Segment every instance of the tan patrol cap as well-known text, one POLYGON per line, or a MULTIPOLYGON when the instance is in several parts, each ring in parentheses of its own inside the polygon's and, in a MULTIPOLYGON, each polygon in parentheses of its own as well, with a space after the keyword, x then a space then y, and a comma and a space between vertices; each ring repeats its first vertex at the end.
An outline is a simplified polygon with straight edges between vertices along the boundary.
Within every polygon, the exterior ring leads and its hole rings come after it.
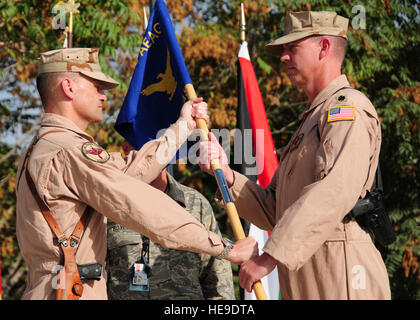
POLYGON ((83 48, 68 48, 55 50, 42 53, 38 61, 38 74, 56 72, 79 72, 91 78, 101 81, 105 85, 105 89, 111 89, 119 85, 119 83, 107 75, 102 72, 98 58, 99 49, 83 48))
POLYGON ((300 12, 291 12, 286 15, 284 23, 285 27, 285 35, 271 42, 265 46, 266 52, 273 55, 281 55, 281 45, 299 40, 312 35, 325 35, 338 36, 347 39, 348 19, 338 15, 336 12, 324 11, 317 12, 313 11, 304 11, 300 12))

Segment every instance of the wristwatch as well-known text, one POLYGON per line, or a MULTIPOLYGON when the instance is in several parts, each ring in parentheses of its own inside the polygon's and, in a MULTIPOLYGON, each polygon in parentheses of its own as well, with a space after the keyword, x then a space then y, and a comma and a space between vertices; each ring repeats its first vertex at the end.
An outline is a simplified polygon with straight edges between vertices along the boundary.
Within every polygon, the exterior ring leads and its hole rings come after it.
POLYGON ((216 255, 216 259, 222 260, 223 259, 229 254, 229 252, 233 249, 234 245, 232 241, 226 238, 222 238, 222 241, 225 246, 224 250, 217 256, 216 255))

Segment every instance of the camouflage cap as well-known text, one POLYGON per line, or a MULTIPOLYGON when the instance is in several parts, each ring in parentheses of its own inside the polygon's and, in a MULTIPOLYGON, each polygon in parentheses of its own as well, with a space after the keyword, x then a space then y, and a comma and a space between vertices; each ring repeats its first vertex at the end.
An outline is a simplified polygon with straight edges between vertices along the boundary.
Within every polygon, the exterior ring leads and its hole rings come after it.
POLYGON ((313 35, 327 35, 338 36, 347 39, 348 19, 338 15, 336 12, 324 11, 317 12, 313 11, 304 11, 300 12, 291 12, 286 15, 284 23, 285 25, 285 35, 271 42, 265 46, 266 52, 273 55, 281 55, 281 46, 287 43, 293 42, 313 35))
POLYGON ((68 48, 55 50, 42 53, 38 61, 38 74, 56 72, 78 72, 91 78, 101 81, 104 85, 105 89, 111 89, 119 85, 119 83, 107 75, 102 72, 98 58, 99 49, 83 48, 68 48))

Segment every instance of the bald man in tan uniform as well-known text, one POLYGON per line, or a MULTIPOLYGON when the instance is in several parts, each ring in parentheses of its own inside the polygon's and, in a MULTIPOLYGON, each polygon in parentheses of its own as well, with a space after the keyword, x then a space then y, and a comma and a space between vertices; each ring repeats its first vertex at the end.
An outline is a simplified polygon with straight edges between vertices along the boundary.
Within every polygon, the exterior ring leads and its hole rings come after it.
MULTIPOLYGON (((209 254, 238 264, 257 254, 256 241, 250 238, 236 243, 233 247, 214 233, 210 232, 178 204, 163 193, 149 185, 173 157, 176 151, 195 127, 194 117, 208 119, 206 103, 200 98, 184 103, 179 120, 168 129, 172 132, 148 143, 138 152, 132 151, 124 160, 119 153, 109 153, 97 144, 85 131, 88 125, 103 120, 102 105, 106 98, 104 90, 116 87, 119 83, 105 75, 100 68, 97 49, 73 48, 46 52, 41 55, 37 83, 45 111, 39 132, 26 155, 22 156, 19 166, 17 189, 17 236, 22 255, 28 266, 27 286, 22 299, 54 299, 60 288, 69 282, 58 276, 59 266, 63 264, 63 251, 72 247, 77 248, 75 259, 76 264, 104 263, 106 252, 106 217, 128 228, 143 234, 164 247, 209 254), (88 221, 79 220, 88 207, 92 208, 88 221), (51 223, 51 218, 43 211, 48 211, 56 224, 51 223), (84 230, 82 236, 78 230, 84 230)), ((73 294, 84 299, 107 299, 106 280, 103 273, 98 280, 85 280, 81 286, 73 287, 73 294)))
MULTIPOLYGON (((374 107, 365 95, 351 87, 345 75, 340 74, 345 51, 348 20, 332 12, 293 12, 285 17, 285 35, 265 46, 268 53, 280 56, 286 66, 288 75, 293 84, 303 89, 311 102, 299 117, 301 124, 281 154, 279 166, 270 184, 264 189, 223 164, 224 172, 238 211, 241 216, 261 228, 272 232, 266 244, 262 255, 242 264, 239 279, 241 286, 250 291, 254 282, 269 273, 277 264, 282 298, 287 299, 390 299, 389 281, 384 263, 372 240, 372 236, 360 227, 356 221, 348 216, 359 197, 364 197, 373 186, 377 167, 381 141, 380 123, 374 107)), ((218 157, 222 163, 221 149, 215 142, 202 143, 202 169, 209 172, 208 159, 218 157)))

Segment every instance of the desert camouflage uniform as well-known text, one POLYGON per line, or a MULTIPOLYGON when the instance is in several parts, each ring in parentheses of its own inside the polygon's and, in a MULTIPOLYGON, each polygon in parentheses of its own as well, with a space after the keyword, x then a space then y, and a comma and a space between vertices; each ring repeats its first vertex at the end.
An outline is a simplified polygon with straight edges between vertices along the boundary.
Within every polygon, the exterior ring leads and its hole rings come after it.
MULTIPOLYGON (((108 220, 108 249, 107 260, 108 282, 108 299, 136 300, 163 299, 235 299, 234 294, 231 265, 227 260, 218 260, 208 255, 184 251, 167 249, 156 243, 149 241, 149 252, 151 271, 149 292, 129 291, 129 284, 133 275, 133 263, 141 259, 142 243, 142 236, 138 233, 108 220)), ((168 186, 166 193, 189 212, 209 230, 220 234, 212 209, 206 198, 195 190, 184 186, 177 182, 168 173, 168 186)))

